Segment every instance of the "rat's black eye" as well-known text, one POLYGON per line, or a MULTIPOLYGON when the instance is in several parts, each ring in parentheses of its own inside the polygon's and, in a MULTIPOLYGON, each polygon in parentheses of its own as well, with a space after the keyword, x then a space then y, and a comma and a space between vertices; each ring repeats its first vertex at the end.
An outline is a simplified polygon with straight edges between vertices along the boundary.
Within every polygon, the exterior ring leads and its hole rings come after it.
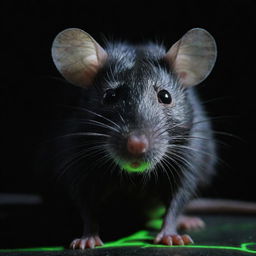
POLYGON ((158 92, 158 101, 161 103, 165 104, 169 104, 173 101, 172 100, 170 93, 166 90, 162 90, 158 92))
POLYGON ((112 89, 108 89, 108 91, 107 89, 103 96, 103 103, 106 104, 110 104, 116 102, 117 98, 117 95, 116 90, 112 89))

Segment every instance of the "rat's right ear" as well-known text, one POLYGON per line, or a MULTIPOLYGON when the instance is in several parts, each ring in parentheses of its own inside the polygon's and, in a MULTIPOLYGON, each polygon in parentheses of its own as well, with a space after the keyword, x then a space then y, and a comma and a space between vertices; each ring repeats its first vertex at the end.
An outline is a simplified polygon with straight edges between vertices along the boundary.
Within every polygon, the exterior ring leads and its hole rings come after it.
POLYGON ((176 74, 183 86, 187 87, 192 86, 198 84, 204 80, 208 76, 212 69, 215 63, 217 54, 217 49, 216 44, 214 38, 205 30, 200 28, 196 28, 188 31, 179 41, 174 44, 166 54, 165 58, 169 63, 171 67, 173 72, 176 74))
POLYGON ((58 34, 54 40, 52 46, 52 57, 55 64, 58 70, 65 78, 67 80, 75 85, 83 87, 88 87, 92 82, 99 69, 100 69, 105 62, 107 58, 107 54, 103 48, 87 33, 82 30, 74 28, 70 28, 63 31, 58 34))

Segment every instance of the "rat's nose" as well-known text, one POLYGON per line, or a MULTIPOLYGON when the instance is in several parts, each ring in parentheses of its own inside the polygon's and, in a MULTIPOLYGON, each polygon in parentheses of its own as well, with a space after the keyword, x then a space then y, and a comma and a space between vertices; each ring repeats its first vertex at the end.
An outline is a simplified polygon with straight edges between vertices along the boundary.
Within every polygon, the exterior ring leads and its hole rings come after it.
POLYGON ((149 142, 146 136, 144 135, 133 135, 135 134, 128 136, 127 144, 127 148, 129 153, 136 156, 140 155, 144 153, 148 150, 149 146, 149 142))

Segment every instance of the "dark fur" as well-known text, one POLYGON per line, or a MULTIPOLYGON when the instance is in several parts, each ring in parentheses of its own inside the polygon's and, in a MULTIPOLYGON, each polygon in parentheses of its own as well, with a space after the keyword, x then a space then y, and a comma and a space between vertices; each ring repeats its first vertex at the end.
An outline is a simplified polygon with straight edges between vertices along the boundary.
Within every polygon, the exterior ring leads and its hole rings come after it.
MULTIPOLYGON (((184 206, 189 199, 194 196, 199 185, 208 182, 214 171, 215 155, 215 145, 210 124, 195 93, 194 88, 182 88, 174 74, 170 73, 170 68, 163 58, 166 51, 160 46, 153 44, 134 47, 127 44, 118 43, 108 45, 106 49, 109 57, 106 63, 97 75, 93 84, 89 89, 82 89, 81 100, 78 107, 73 109, 78 113, 73 120, 73 125, 67 131, 67 136, 61 137, 57 140, 54 150, 60 156, 56 158, 56 177, 68 190, 71 197, 76 203, 84 222, 84 235, 88 235, 98 233, 98 224, 111 215, 115 217, 115 222, 126 222, 136 227, 135 217, 152 207, 157 203, 164 203, 167 209, 167 215, 174 219, 181 213, 184 206), (151 169, 142 174, 124 172, 117 164, 120 159, 131 160, 132 158, 126 150, 126 139, 128 134, 133 131, 141 132, 150 139, 150 149, 142 159, 151 164, 151 169), (103 93, 110 88, 115 88, 118 95, 117 101, 112 104, 103 104, 103 93), (159 103, 157 97, 157 92, 164 89, 170 92, 173 102, 170 106, 159 103), (105 134, 106 136, 85 135, 85 132, 105 134), (129 216, 125 211, 130 210, 129 216), (111 214, 107 215, 108 209, 111 214)), ((111 223, 114 230, 116 223, 111 223)))

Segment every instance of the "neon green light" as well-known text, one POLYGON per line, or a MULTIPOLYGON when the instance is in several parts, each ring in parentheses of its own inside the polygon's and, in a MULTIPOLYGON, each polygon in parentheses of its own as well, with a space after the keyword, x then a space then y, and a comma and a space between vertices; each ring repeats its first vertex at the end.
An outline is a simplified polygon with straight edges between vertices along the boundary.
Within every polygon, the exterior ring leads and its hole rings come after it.
POLYGON ((149 210, 148 217, 149 221, 146 223, 146 227, 152 229, 159 230, 161 228, 163 221, 163 215, 165 214, 166 210, 167 209, 163 206, 160 206, 156 208, 150 211, 149 210))
POLYGON ((157 206, 159 207, 152 209, 154 210, 149 211, 148 215, 150 219, 157 219, 162 218, 166 211, 166 208, 163 206, 157 206))
POLYGON ((145 162, 143 162, 139 165, 141 166, 136 167, 132 167, 131 164, 132 163, 128 163, 126 162, 121 165, 122 169, 123 169, 129 172, 142 172, 148 169, 149 169, 150 166, 149 163, 145 162))
MULTIPOLYGON (((170 246, 164 245, 160 245, 152 244, 153 236, 150 236, 148 231, 140 231, 136 233, 129 236, 113 242, 105 243, 102 247, 98 247, 99 249, 102 248, 118 247, 133 246, 139 246, 143 248, 170 248, 170 246), (149 242, 144 241, 149 239, 149 242)), ((256 254, 256 243, 242 243, 240 247, 230 246, 221 246, 215 245, 217 246, 199 245, 191 245, 179 246, 175 246, 175 248, 189 248, 206 249, 227 250, 234 250, 238 251, 251 253, 256 254), (254 247, 252 248, 247 248, 249 247, 254 247)))
MULTIPOLYGON (((251 242, 249 243, 243 243, 240 247, 230 246, 199 245, 172 246, 152 244, 153 236, 150 235, 148 231, 142 230, 131 235, 127 237, 125 237, 113 242, 109 242, 100 247, 96 247, 95 249, 107 248, 124 247, 134 246, 144 248, 173 248, 171 247, 179 248, 204 249, 225 250, 231 250, 256 254, 256 243, 251 242)), ((65 247, 43 247, 41 248, 34 248, 12 249, 0 249, 0 252, 24 252, 35 251, 33 252, 40 251, 63 251, 65 247)))
POLYGON ((10 249, 0 249, 0 253, 3 252, 32 252, 49 251, 62 251, 66 249, 63 247, 37 247, 35 248, 26 248, 10 249))
POLYGON ((159 230, 161 228, 163 221, 162 219, 154 219, 152 220, 151 220, 146 223, 146 227, 149 228, 159 230))

